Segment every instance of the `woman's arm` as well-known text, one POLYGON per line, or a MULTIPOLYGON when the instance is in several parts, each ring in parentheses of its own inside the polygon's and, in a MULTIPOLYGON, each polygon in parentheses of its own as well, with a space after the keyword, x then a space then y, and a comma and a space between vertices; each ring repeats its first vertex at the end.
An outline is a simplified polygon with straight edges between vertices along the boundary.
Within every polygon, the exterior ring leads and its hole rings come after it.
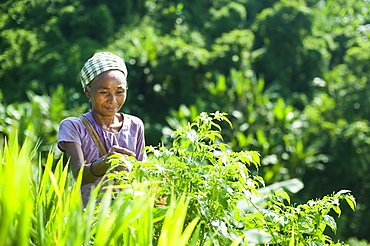
POLYGON ((82 168, 84 169, 83 174, 82 181, 82 185, 95 182, 98 178, 105 174, 110 166, 108 161, 108 157, 114 154, 119 154, 123 156, 134 156, 135 158, 135 154, 131 151, 121 147, 117 146, 112 147, 107 154, 96 160, 91 163, 85 163, 84 157, 81 146, 77 143, 71 142, 65 142, 65 147, 67 155, 70 159, 70 163, 71 169, 75 178, 77 178, 78 174, 82 168))
POLYGON ((76 179, 79 173, 82 168, 84 169, 83 174, 82 181, 82 185, 95 182, 100 176, 105 174, 108 169, 110 165, 106 161, 106 155, 96 160, 92 163, 85 163, 81 146, 77 143, 71 142, 65 142, 66 155, 70 158, 69 160, 72 172, 76 179))

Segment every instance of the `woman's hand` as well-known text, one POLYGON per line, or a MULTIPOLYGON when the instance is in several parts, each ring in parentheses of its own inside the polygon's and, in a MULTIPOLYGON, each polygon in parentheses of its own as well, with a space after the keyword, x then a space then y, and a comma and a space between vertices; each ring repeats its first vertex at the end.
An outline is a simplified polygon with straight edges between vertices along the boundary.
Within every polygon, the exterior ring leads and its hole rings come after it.
POLYGON ((107 156, 108 157, 114 154, 119 154, 123 156, 131 156, 136 157, 136 154, 133 152, 125 148, 119 147, 121 146, 113 145, 111 149, 108 151, 107 156))
MULTIPOLYGON (((136 154, 133 152, 125 148, 119 147, 121 146, 113 145, 112 147, 107 154, 107 157, 118 154, 122 156, 123 157, 127 157, 129 156, 136 157, 136 154)), ((113 170, 118 171, 127 171, 127 167, 120 165, 113 170)), ((112 157, 115 158, 117 157, 112 157)))

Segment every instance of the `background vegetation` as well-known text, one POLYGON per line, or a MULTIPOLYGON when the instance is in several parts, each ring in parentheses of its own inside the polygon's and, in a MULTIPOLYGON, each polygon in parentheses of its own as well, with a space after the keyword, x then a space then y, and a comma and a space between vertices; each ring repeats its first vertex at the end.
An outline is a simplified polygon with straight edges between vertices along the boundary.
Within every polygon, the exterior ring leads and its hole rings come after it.
POLYGON ((85 61, 96 51, 108 50, 124 58, 129 68, 129 97, 122 111, 139 116, 145 121, 147 144, 157 145, 161 141, 169 145, 168 136, 183 123, 192 119, 201 112, 227 111, 234 128, 224 131, 224 137, 234 151, 253 150, 261 154, 260 174, 268 184, 297 177, 303 181, 305 187, 291 199, 298 203, 343 189, 349 189, 357 199, 356 213, 344 207, 338 223, 337 238, 369 239, 370 169, 369 134, 370 101, 369 72, 370 2, 366 0, 240 0, 175 1, 133 0, 120 1, 88 0, 24 0, 20 1, 8 0, 0 3, 0 79, 1 83, 0 132, 6 136, 15 131, 19 132, 19 139, 24 140, 27 136, 35 140, 42 138, 40 150, 46 153, 55 145, 59 121, 68 116, 76 116, 87 110, 86 100, 80 88, 79 71, 85 61))

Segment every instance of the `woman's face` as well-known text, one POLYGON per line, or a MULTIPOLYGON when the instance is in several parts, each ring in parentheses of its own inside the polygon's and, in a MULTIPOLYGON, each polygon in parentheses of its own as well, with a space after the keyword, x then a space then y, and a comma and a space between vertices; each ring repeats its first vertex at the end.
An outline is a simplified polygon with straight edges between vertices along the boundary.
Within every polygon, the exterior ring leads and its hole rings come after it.
POLYGON ((100 115, 104 117, 109 116, 113 116, 120 110, 126 99, 127 88, 127 84, 126 79, 124 75, 121 71, 117 70, 110 70, 105 72, 104 72, 93 79, 89 85, 85 90, 87 97, 91 99, 92 109, 93 113, 100 115))

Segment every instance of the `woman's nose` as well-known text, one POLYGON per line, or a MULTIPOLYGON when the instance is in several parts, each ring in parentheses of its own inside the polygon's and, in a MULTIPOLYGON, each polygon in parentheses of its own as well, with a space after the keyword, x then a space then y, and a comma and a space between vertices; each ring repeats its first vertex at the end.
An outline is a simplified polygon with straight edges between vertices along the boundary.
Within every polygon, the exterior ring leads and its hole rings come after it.
POLYGON ((111 94, 108 99, 109 102, 115 103, 117 100, 116 95, 112 94, 111 94))

